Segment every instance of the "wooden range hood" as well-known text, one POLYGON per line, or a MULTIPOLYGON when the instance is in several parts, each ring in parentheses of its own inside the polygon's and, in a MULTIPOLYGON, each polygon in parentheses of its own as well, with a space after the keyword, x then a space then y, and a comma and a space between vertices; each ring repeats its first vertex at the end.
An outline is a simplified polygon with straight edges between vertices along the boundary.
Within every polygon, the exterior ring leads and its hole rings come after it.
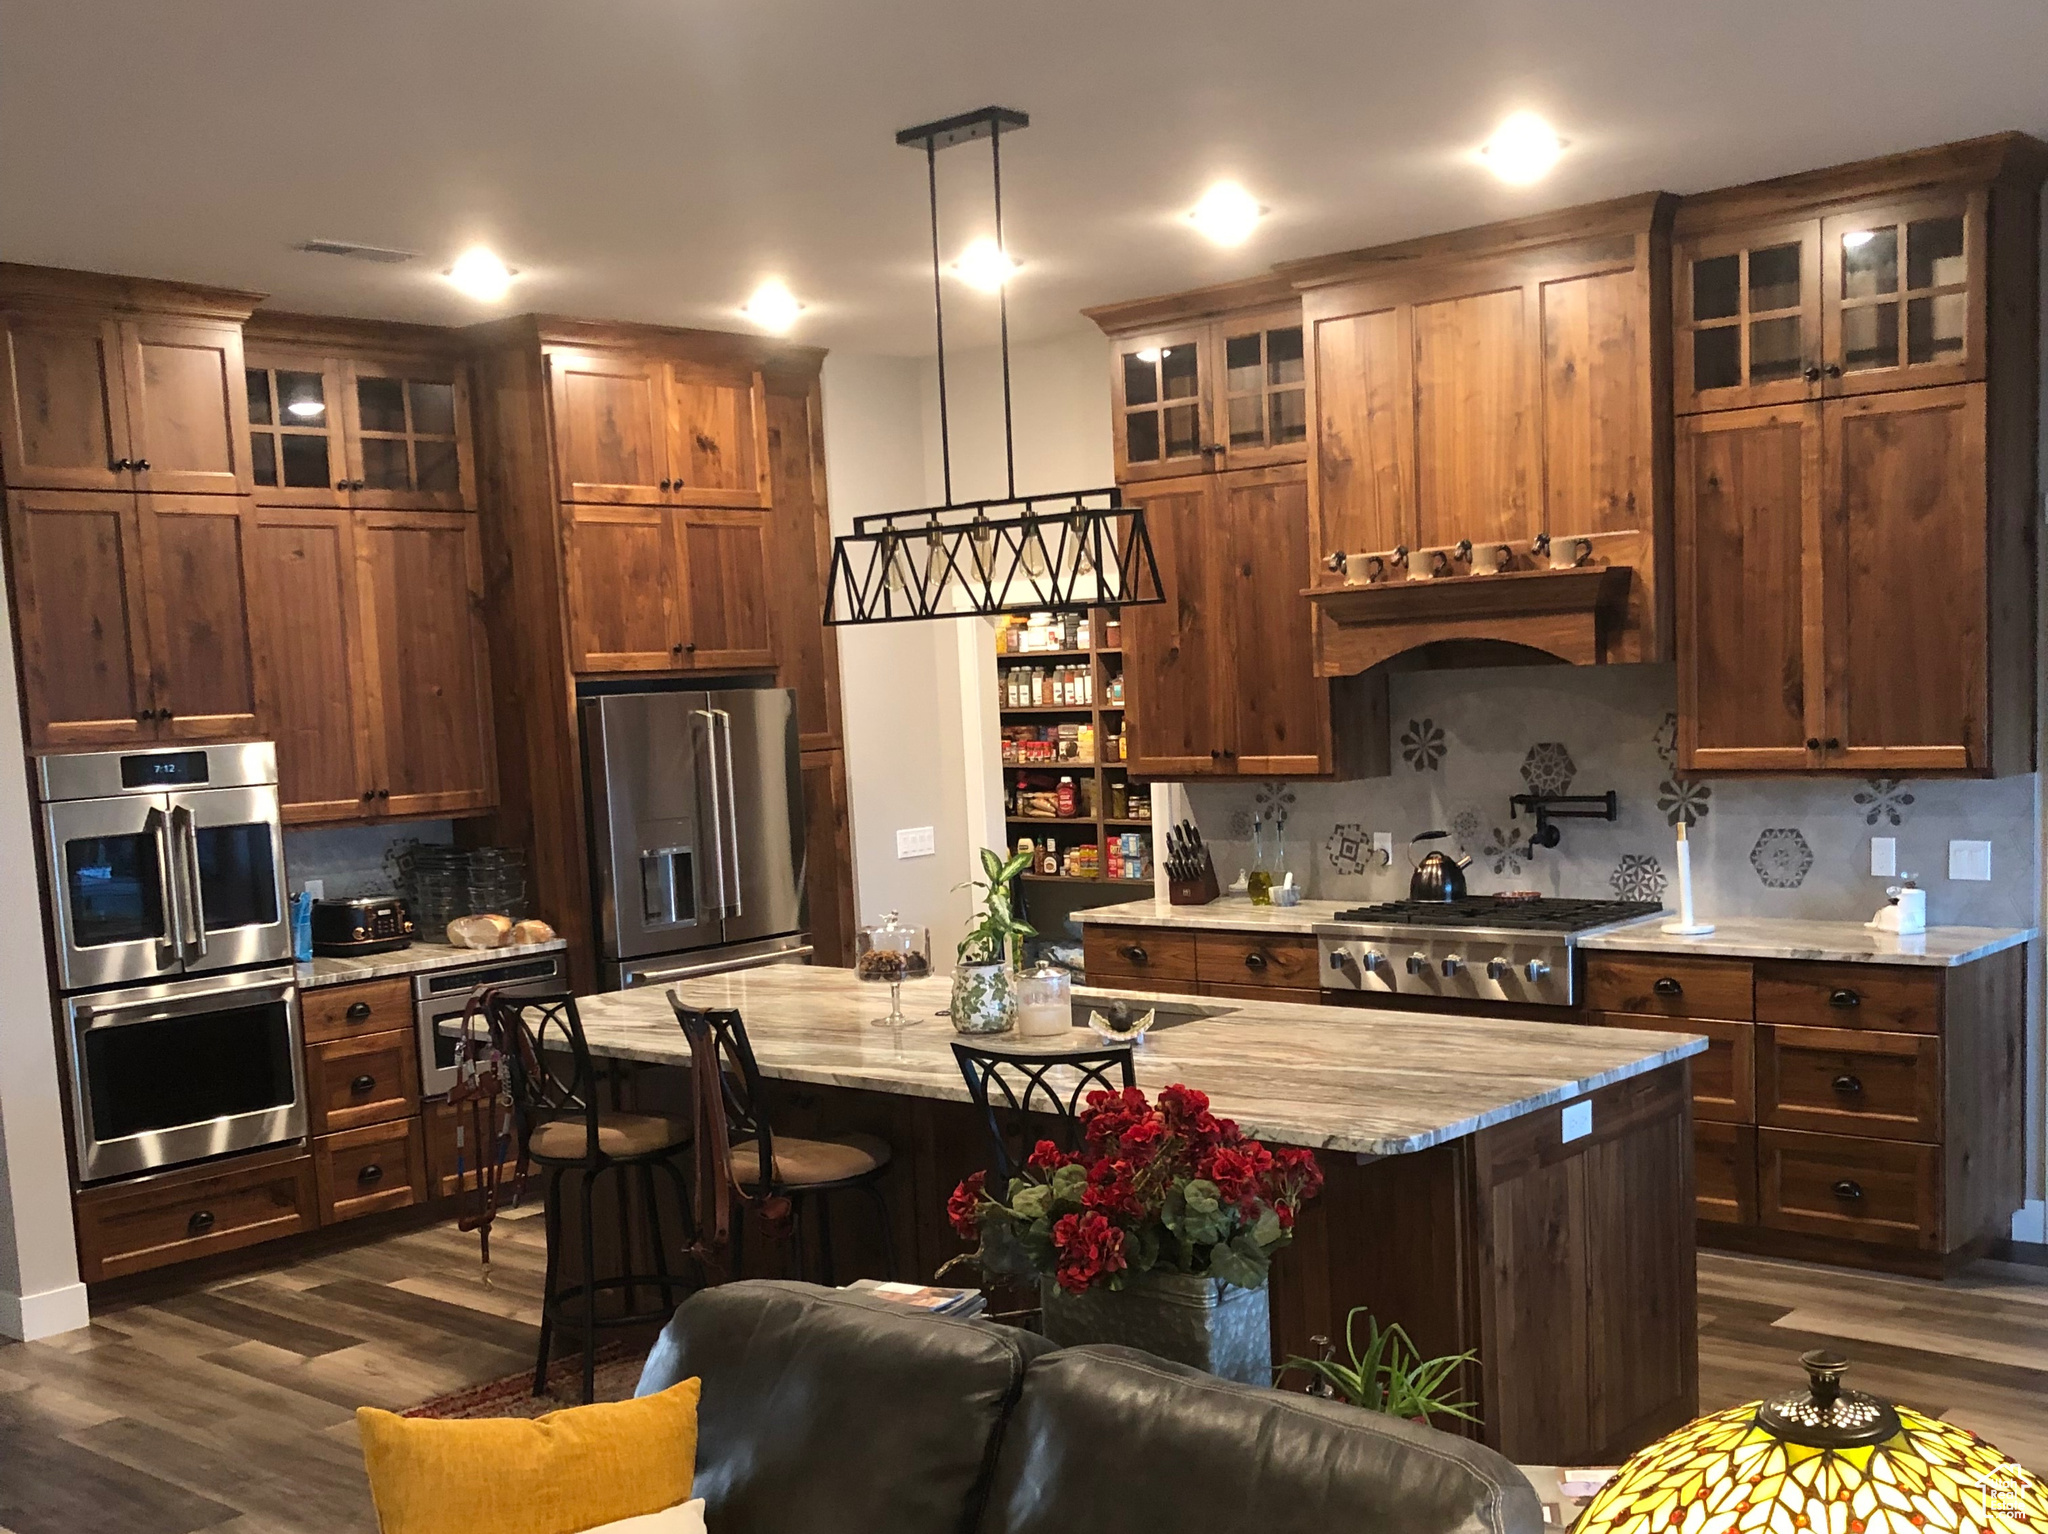
POLYGON ((1278 272, 1302 291, 1310 422, 1310 488, 1317 674, 1344 676, 1427 646, 1434 657, 1497 658, 1502 643, 1578 665, 1663 659, 1671 655, 1668 311, 1669 229, 1675 198, 1656 193, 1281 267, 1278 272))

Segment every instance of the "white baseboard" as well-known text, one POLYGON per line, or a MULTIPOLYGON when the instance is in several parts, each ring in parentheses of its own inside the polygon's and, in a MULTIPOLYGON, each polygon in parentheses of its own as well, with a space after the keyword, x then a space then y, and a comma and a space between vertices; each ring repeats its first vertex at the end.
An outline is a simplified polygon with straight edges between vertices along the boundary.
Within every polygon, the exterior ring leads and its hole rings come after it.
POLYGON ((32 1341, 87 1327, 90 1319, 85 1285, 73 1283, 59 1288, 24 1296, 0 1289, 0 1336, 32 1341))
POLYGON ((2013 1216, 2010 1239, 2037 1244, 2048 1244, 2048 1200, 2035 1199, 2029 1201, 2013 1216))

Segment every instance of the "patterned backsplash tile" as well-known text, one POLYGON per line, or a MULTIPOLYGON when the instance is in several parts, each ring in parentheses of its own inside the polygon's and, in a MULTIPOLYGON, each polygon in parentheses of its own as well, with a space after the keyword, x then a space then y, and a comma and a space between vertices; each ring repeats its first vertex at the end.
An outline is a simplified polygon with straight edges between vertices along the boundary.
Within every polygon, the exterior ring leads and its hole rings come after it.
POLYGON ((1391 681, 1392 770, 1386 777, 1346 783, 1190 783, 1186 789, 1225 882, 1251 863, 1251 826, 1278 827, 1285 865, 1312 897, 1367 901, 1406 895, 1409 837, 1435 827, 1449 831, 1476 893, 1526 889, 1561 895, 1677 901, 1673 827, 1688 825, 1697 902, 1702 912, 1866 920, 1883 900, 1887 879, 1868 874, 1870 837, 1896 837, 1899 867, 1920 875, 1935 923, 2028 926, 2038 924, 2037 779, 1912 780, 1823 777, 1684 778, 1676 770, 1675 668, 1542 666, 1407 673, 1391 681), (1618 794, 1618 820, 1560 820, 1563 842, 1555 850, 1530 846, 1531 820, 1510 814, 1509 796, 1522 792, 1599 794, 1618 794), (1994 843, 1991 881, 1952 882, 1946 877, 1950 838, 1987 839, 1994 843), (1392 831, 1396 857, 1383 869, 1371 851, 1371 833, 1392 831))

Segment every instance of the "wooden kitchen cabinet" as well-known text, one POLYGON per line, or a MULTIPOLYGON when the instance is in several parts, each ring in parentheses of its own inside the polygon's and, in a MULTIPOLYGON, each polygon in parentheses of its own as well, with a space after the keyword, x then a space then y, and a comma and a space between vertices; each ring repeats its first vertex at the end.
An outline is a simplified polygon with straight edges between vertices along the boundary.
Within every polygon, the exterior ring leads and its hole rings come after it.
POLYGON ((1300 467, 1275 467, 1134 486, 1126 499, 1145 508, 1166 601, 1124 610, 1129 772, 1144 777, 1361 775, 1384 770, 1384 684, 1381 678, 1345 681, 1342 705, 1332 704, 1332 685, 1314 674, 1312 618, 1299 590, 1308 543, 1305 481, 1300 467))
POLYGON ((814 965, 848 968, 853 963, 856 916, 853 903, 850 806, 843 751, 803 751, 800 761, 805 810, 805 882, 814 965))
POLYGON ((768 583, 768 520, 761 512, 690 509, 673 514, 674 534, 680 545, 680 566, 684 582, 683 641, 686 661, 700 669, 732 670, 774 667, 776 660, 770 626, 768 583))
POLYGON ((673 360, 666 367, 668 466, 671 500, 696 507, 761 509, 769 504, 765 386, 760 370, 749 366, 673 360))
POLYGON ((768 566, 776 575, 767 585, 771 604, 769 623, 781 681, 796 691, 800 750, 807 753, 839 749, 842 744, 837 630, 822 623, 821 613, 832 549, 825 475, 821 392, 815 379, 800 376, 787 379, 771 378, 767 406, 771 483, 768 566))
POLYGON ((775 666, 767 585, 769 526, 764 513, 627 506, 567 506, 570 633, 575 670, 593 674, 652 671, 764 669, 775 666))
POLYGON ((598 349, 548 349, 555 447, 562 498, 577 503, 762 508, 768 504, 765 384, 758 368, 598 349))
POLYGON ((247 573, 248 504, 239 498, 110 492, 10 491, 8 520, 30 745, 56 749, 243 737, 261 733, 259 695, 251 633, 247 573))
POLYGON ((284 819, 289 823, 327 823, 397 817, 475 813, 496 804, 496 763, 482 618, 480 541, 474 517, 461 513, 358 513, 318 507, 262 507, 254 514, 255 632, 268 666, 284 819))

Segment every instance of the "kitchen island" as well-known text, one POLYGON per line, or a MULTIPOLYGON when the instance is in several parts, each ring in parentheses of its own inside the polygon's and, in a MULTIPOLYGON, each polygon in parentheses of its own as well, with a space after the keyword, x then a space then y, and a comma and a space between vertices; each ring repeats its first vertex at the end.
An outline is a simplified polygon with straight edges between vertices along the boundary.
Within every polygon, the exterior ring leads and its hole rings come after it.
MULTIPOLYGON (((1339 1336, 1352 1305, 1406 1327, 1427 1354, 1475 1349, 1481 1361, 1467 1388, 1482 1407, 1484 1440, 1517 1460, 1541 1463, 1610 1461, 1688 1419, 1697 1405, 1690 1058, 1706 1045, 1689 1035, 1438 1016, 1419 1029, 1414 1016, 1370 1007, 1323 1009, 1263 1001, 1201 1002, 1206 1015, 1157 1032, 1135 1052, 1137 1082, 1150 1093, 1173 1081, 1199 1088, 1254 1137, 1316 1148, 1327 1182, 1273 1268, 1275 1354, 1308 1351, 1311 1336, 1339 1336)), ((887 994, 833 968, 775 967, 695 980, 675 988, 687 1004, 740 1010, 763 1074, 779 1083, 774 1119, 784 1132, 871 1131, 895 1148, 887 1185, 903 1278, 926 1278, 961 1246, 944 1221, 945 1198, 959 1178, 987 1162, 986 1140, 951 1052, 944 978, 906 984, 903 1009, 918 1022, 899 1033, 870 1026, 887 994)), ((580 999, 584 1030, 597 1056, 655 1067, 685 1066, 689 1052, 663 991, 646 989, 580 999)), ((879 1272, 880 1250, 857 1221, 838 1221, 838 1278, 879 1272)), ((1091 1047, 1095 1036, 1079 1029, 1047 1046, 999 1039, 1009 1049, 1091 1047)), ((646 1090, 676 1105, 657 1078, 646 1090)))

